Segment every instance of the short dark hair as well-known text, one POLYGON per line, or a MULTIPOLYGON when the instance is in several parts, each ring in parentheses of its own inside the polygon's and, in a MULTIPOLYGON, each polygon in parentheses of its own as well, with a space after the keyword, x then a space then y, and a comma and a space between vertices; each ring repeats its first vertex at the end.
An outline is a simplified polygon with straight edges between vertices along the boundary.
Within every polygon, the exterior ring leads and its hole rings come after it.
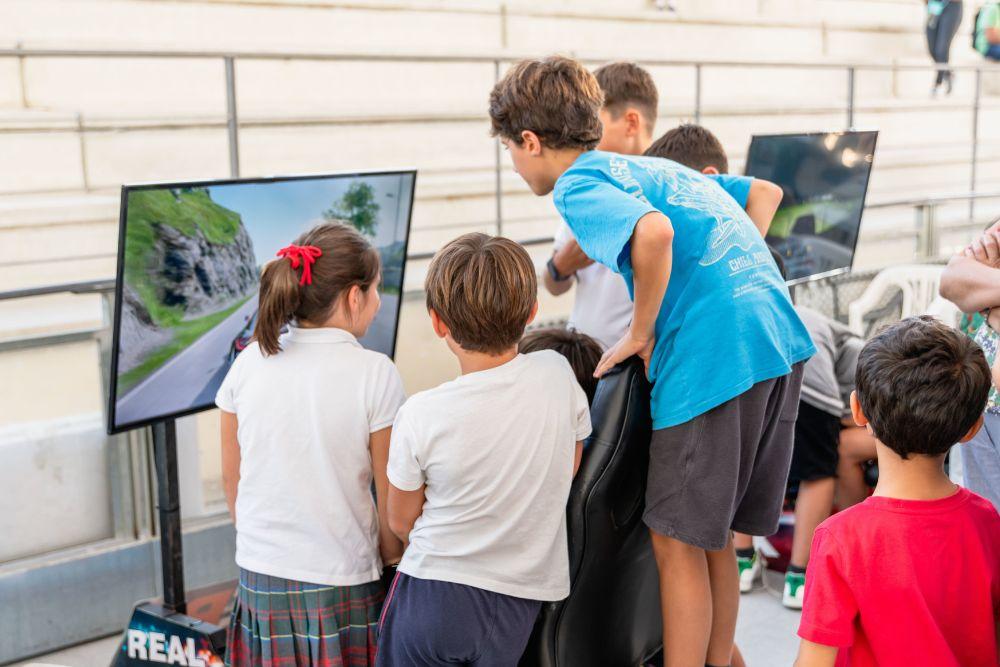
POLYGON ((721 173, 728 173, 729 168, 727 155, 721 143, 715 135, 705 127, 695 124, 683 124, 670 130, 658 139, 645 151, 644 155, 669 159, 695 170, 702 171, 708 167, 714 167, 721 173))
POLYGON ((856 382, 858 400, 876 438, 904 459, 911 455, 939 456, 944 454, 971 429, 984 410, 991 383, 990 370, 980 347, 966 336, 930 316, 908 317, 883 329, 864 346, 857 361, 856 382))
POLYGON ((594 74, 604 94, 604 108, 617 119, 629 105, 636 107, 645 117, 651 131, 655 125, 658 113, 658 92, 655 84, 648 71, 634 63, 628 62, 615 62, 603 66, 595 70, 594 74))
POLYGON ((587 395, 588 403, 593 401, 598 381, 593 374, 603 354, 602 346, 592 337, 572 329, 546 328, 529 332, 522 338, 518 346, 519 352, 528 353, 543 350, 554 350, 566 358, 569 362, 578 382, 587 395))
POLYGON ((783 258, 779 252, 769 245, 768 244, 768 249, 776 265, 781 276, 784 281, 788 281, 786 265, 783 258))
POLYGON ((526 129, 534 132, 545 146, 552 149, 575 148, 591 151, 599 142, 604 131, 598 114, 604 98, 595 76, 576 60, 558 56, 554 56, 541 60, 526 60, 514 65, 494 87, 489 97, 489 111, 492 136, 499 136, 520 145, 524 142, 521 135, 526 129))
POLYGON ((436 253, 430 264, 425 282, 427 308, 434 310, 449 329, 453 340, 465 350, 493 354, 502 353, 518 343, 529 320, 537 299, 537 279, 532 259, 521 245, 504 237, 494 237, 481 233, 468 233, 451 241, 436 253))

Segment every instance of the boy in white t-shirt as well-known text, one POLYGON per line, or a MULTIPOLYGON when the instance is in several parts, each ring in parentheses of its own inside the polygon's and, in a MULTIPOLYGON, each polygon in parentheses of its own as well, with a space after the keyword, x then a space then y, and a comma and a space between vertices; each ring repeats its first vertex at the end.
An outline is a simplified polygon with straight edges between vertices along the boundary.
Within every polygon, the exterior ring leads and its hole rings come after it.
MULTIPOLYGON (((557 296, 567 292, 575 281, 577 290, 568 326, 596 339, 606 350, 618 341, 629 326, 632 313, 632 304, 625 281, 605 266, 594 262, 583 253, 568 226, 562 222, 555 236, 553 257, 547 263, 543 283, 550 293, 557 296)), ((658 91, 650 74, 640 66, 627 62, 616 62, 599 67, 594 74, 604 94, 604 104, 599 114, 604 131, 597 150, 640 156, 650 146, 657 117, 658 91)))
POLYGON ((523 651, 542 602, 562 600, 570 592, 565 510, 572 479, 580 462, 583 441, 591 432, 587 399, 566 359, 553 350, 519 355, 517 343, 537 311, 537 282, 531 259, 519 245, 507 239, 469 233, 448 244, 433 258, 426 281, 427 305, 435 332, 459 359, 461 377, 413 396, 400 408, 394 427, 388 462, 390 528, 408 545, 385 605, 380 626, 377 665, 406 667, 437 664, 515 665, 523 651))

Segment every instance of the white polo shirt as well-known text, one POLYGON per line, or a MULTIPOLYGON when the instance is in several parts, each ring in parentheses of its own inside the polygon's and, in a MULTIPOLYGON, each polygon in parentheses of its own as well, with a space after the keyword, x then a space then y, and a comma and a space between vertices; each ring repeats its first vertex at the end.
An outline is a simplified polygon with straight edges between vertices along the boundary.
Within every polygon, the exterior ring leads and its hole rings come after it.
POLYGON ((371 492, 373 476, 369 447, 370 434, 392 425, 396 411, 405 399, 400 375, 391 360, 383 354, 364 349, 350 332, 333 328, 304 329, 293 327, 281 339, 282 352, 265 357, 254 341, 236 359, 217 394, 216 403, 224 411, 237 414, 241 462, 236 508, 236 563, 241 568, 262 574, 317 584, 345 586, 375 581, 382 575, 378 547, 378 516, 371 492))
MULTIPOLYGON (((633 306, 624 278, 605 266, 596 262, 575 272, 576 288, 574 303, 568 323, 569 327, 594 338, 607 350, 625 334, 631 321, 633 306)), ((565 222, 561 222, 559 229, 555 237, 554 248, 557 251, 574 238, 571 231, 565 222)))
POLYGON ((588 402, 564 356, 548 350, 522 355, 497 368, 468 374, 410 398, 398 413, 390 447, 388 478, 400 490, 416 490, 425 484, 425 505, 409 536, 410 541, 398 570, 414 577, 452 582, 531 600, 554 601, 567 597, 570 588, 565 509, 572 480, 575 443, 591 434, 588 402))

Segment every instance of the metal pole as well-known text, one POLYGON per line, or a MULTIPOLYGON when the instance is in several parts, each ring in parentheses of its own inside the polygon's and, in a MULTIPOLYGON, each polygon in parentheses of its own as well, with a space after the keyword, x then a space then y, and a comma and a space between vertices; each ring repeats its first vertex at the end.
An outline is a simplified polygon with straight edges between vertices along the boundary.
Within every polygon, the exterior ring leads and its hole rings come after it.
POLYGON ((694 117, 696 125, 701 123, 702 107, 702 66, 700 63, 695 65, 695 99, 694 117))
MULTIPOLYGON (((29 103, 27 91, 27 87, 25 69, 25 59, 23 55, 17 55, 18 71, 18 75, 19 89, 22 107, 26 109, 29 108, 29 103)), ((19 42, 15 46, 16 51, 20 51, 23 43, 19 42)))
MULTIPOLYGON (((503 233, 502 200, 502 153, 499 135, 495 140, 495 193, 496 221, 497 235, 502 237, 503 233)), ((494 78, 496 84, 500 79, 500 60, 494 60, 494 78)))
POLYGON ((226 83, 228 140, 230 169, 231 176, 235 178, 240 175, 239 164, 239 146, 238 125, 234 57, 228 56, 224 58, 226 83))
POLYGON ((158 498, 158 509, 160 522, 161 568, 164 606, 181 613, 186 612, 183 564, 183 557, 178 479, 178 464, 175 420, 171 419, 153 424, 152 429, 158 498))
POLYGON ((854 66, 848 68, 848 83, 847 118, 847 129, 850 129, 854 127, 855 114, 855 79, 856 71, 854 66))
POLYGON ((936 205, 929 203, 924 203, 915 207, 915 219, 918 237, 918 252, 922 258, 929 259, 935 258, 937 254, 937 242, 935 224, 936 205))
POLYGON ((88 174, 88 167, 86 150, 85 131, 84 125, 82 117, 82 113, 77 113, 76 116, 78 140, 81 164, 82 179, 82 183, 85 191, 89 192, 91 189, 88 174))
MULTIPOLYGON (((981 97, 982 69, 977 68, 975 72, 975 88, 974 92, 971 145, 970 194, 975 194, 977 182, 978 144, 980 107, 981 97)), ((975 198, 969 198, 969 222, 973 223, 975 212, 975 198)))

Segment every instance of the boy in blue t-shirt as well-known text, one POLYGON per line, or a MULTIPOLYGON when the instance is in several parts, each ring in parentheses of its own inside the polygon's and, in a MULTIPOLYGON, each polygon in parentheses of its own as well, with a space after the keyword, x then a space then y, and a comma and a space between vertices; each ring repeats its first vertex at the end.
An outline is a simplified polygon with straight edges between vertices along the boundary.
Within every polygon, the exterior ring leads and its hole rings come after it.
POLYGON ((653 384, 651 402, 653 433, 644 519, 651 530, 660 575, 666 665, 728 665, 731 659, 739 595, 737 570, 730 530, 765 536, 776 532, 790 459, 803 362, 815 351, 763 239, 782 194, 776 185, 737 176, 704 175, 668 160, 593 151, 603 132, 598 115, 603 96, 593 75, 571 58, 552 57, 545 60, 519 62, 494 88, 489 99, 492 130, 510 151, 515 168, 537 196, 552 194, 556 207, 587 255, 622 275, 634 301, 632 322, 624 337, 604 354, 595 376, 637 353, 645 361, 653 384))

